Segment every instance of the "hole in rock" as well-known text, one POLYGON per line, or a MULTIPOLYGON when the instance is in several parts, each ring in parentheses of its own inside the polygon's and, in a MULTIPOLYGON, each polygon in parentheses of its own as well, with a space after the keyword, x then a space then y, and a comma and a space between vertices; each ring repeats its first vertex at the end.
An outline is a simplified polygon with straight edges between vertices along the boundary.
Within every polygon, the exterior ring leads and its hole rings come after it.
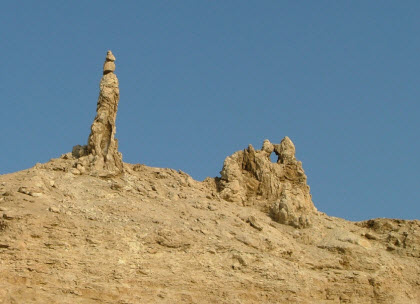
POLYGON ((270 158, 273 163, 277 163, 278 157, 276 154, 277 153, 272 152, 270 156, 270 158))

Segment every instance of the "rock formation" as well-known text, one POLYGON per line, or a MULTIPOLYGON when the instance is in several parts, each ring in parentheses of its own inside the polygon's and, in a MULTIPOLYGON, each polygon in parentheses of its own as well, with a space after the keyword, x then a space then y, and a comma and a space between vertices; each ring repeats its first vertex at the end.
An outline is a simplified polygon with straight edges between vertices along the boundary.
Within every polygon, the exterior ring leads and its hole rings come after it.
POLYGON ((123 171, 122 155, 118 150, 118 142, 115 138, 116 128, 115 124, 119 98, 119 85, 117 77, 114 73, 115 69, 115 58, 111 51, 108 51, 103 68, 103 76, 100 83, 100 91, 97 106, 97 113, 91 128, 91 132, 89 136, 87 146, 74 146, 72 152, 73 156, 79 159, 75 166, 82 174, 86 167, 91 173, 101 175, 115 175, 123 171))
POLYGON ((149 167, 143 164, 123 164, 115 135, 115 121, 119 96, 118 81, 115 75, 115 57, 109 51, 104 65, 96 114, 87 145, 74 147, 72 152, 20 172, 0 175, 0 303, 287 303, 371 303, 420 304, 420 220, 374 219, 361 222, 351 222, 318 212, 313 205, 302 163, 295 159, 295 145, 287 136, 277 145, 265 140, 260 151, 251 146, 226 158, 220 178, 207 178, 201 183, 180 170, 149 167), (270 156, 274 152, 278 158, 273 164, 270 156))
POLYGON ((245 205, 255 205, 264 211, 269 212, 273 219, 281 223, 300 228, 306 227, 310 225, 310 215, 316 213, 316 209, 312 203, 306 176, 302 168, 302 163, 295 158, 295 147, 291 140, 286 136, 279 144, 272 144, 269 140, 265 140, 261 150, 255 150, 252 145, 243 151, 239 151, 230 156, 225 159, 219 184, 222 198, 228 201, 239 203, 245 205), (269 156, 274 152, 278 157, 277 163, 272 163, 269 156))
MULTIPOLYGON (((313 221, 310 227, 298 229, 273 221, 266 211, 262 212, 253 206, 242 206, 219 199, 215 181, 209 178, 202 182, 196 181, 184 172, 166 168, 149 167, 142 164, 124 164, 124 174, 104 179, 89 175, 75 175, 67 172, 76 159, 65 153, 62 157, 20 172, 0 175, 0 303, 84 303, 235 303, 248 304, 263 303, 336 304, 340 303, 401 304, 420 304, 420 220, 374 219, 357 223, 319 213, 315 216, 301 212, 313 221)), ((292 186, 291 191, 286 191, 283 199, 291 209, 297 201, 303 202, 304 198, 294 194, 294 190, 306 193, 303 186, 285 179, 292 186)), ((255 151, 257 162, 261 162, 275 146, 265 142, 266 151, 255 151)), ((249 181, 248 171, 244 170, 240 176, 249 181)), ((290 149, 279 149, 283 157, 290 149)), ((272 164, 273 169, 284 164, 272 164)), ((281 203, 282 197, 272 201, 281 203)), ((250 197, 258 196, 250 191, 250 197)))

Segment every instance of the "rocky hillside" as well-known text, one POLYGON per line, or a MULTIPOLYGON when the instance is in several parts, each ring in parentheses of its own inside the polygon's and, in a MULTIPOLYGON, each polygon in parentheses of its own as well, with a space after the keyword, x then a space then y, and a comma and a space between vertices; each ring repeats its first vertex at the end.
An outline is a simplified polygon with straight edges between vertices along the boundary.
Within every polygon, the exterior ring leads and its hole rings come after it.
POLYGON ((115 58, 110 51, 106 57, 95 119, 86 145, 75 146, 72 152, 27 170, 0 176, 0 303, 405 303, 420 303, 420 220, 374 219, 362 222, 353 222, 331 217, 317 210, 313 204, 302 165, 295 157, 295 147, 287 136, 278 145, 265 140, 260 150, 250 146, 227 157, 224 162, 220 177, 195 181, 185 172, 124 163, 115 138, 115 121, 119 98, 118 80, 115 75, 115 58), (269 159, 273 152, 279 157, 275 164, 269 159))

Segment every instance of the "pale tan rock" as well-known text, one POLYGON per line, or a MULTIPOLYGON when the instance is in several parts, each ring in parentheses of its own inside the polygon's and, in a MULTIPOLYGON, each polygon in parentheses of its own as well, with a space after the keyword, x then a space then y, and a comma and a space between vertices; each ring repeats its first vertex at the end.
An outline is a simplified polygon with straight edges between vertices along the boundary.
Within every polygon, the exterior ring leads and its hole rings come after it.
POLYGON ((104 75, 111 72, 114 72, 116 67, 114 61, 116 60, 115 57, 110 50, 107 53, 106 59, 104 63, 103 69, 103 73, 104 75))
POLYGON ((267 155, 269 158, 271 154, 274 150, 274 146, 267 138, 265 141, 264 139, 263 145, 261 150, 267 153, 267 155))
POLYGON ((110 61, 114 62, 116 59, 112 52, 110 50, 107 52, 106 61, 110 61))
MULTIPOLYGON (((74 165, 81 174, 87 172, 94 175, 105 176, 114 176, 123 172, 122 154, 118 150, 118 141, 115 137, 116 129, 115 123, 119 100, 119 84, 117 76, 113 73, 115 69, 115 58, 111 51, 108 51, 104 67, 104 74, 100 83, 100 91, 97 106, 97 113, 91 128, 91 132, 89 136, 87 146, 75 146, 72 153, 73 157, 78 158, 78 162, 74 165)), ((75 175, 77 171, 71 170, 75 175)))
POLYGON ((227 164, 235 160, 240 169, 238 173, 235 166, 227 166, 224 171, 238 174, 235 180, 228 184, 241 195, 246 193, 244 206, 218 199, 218 179, 209 178, 202 182, 194 180, 184 172, 141 165, 125 164, 124 174, 105 179, 89 174, 78 176, 69 173, 69 168, 77 169, 77 164, 91 163, 96 157, 54 159, 37 168, 0 176, 1 193, 9 192, 13 195, 0 197, 11 199, 0 203, 0 298, 6 303, 91 303, 93 298, 97 303, 114 303, 116 299, 125 303, 161 303, 160 291, 165 290, 168 303, 379 303, 418 304, 420 299, 420 221, 377 219, 357 223, 319 213, 312 214, 306 210, 304 180, 296 170, 300 166, 298 161, 282 164, 268 162, 267 153, 248 147, 246 158, 243 152, 227 158, 227 164), (271 181, 282 185, 282 192, 268 191, 266 168, 277 178, 271 181), (20 188, 26 194, 38 189, 41 179, 47 184, 42 199, 16 192, 20 188), (278 203, 280 220, 288 225, 280 224, 269 216, 270 203, 278 203), (295 229, 290 226, 306 226, 306 218, 312 223, 304 229, 295 229), (270 199, 260 197, 256 190, 261 189, 270 199), (280 168, 290 167, 289 178, 280 168), (48 186, 51 180, 55 180, 56 188, 48 186), (245 193, 242 182, 249 186, 245 193), (244 160, 239 167, 238 159, 244 160))
POLYGON ((19 186, 18 192, 25 194, 30 195, 30 190, 26 187, 22 187, 24 186, 20 187, 19 186))
POLYGON ((221 173, 220 185, 221 197, 228 201, 240 203, 243 205, 254 205, 264 211, 269 212, 273 219, 281 223, 300 228, 308 227, 310 224, 310 217, 317 212, 311 200, 311 196, 309 192, 309 187, 306 183, 306 176, 303 171, 301 162, 295 160, 295 148, 291 140, 286 136, 279 145, 272 145, 269 140, 264 140, 261 150, 255 150, 250 144, 247 149, 237 152, 226 158, 221 173), (279 156, 279 161, 276 163, 271 162, 270 156, 273 151, 279 156))
POLYGON ((305 228, 310 226, 311 222, 310 218, 315 208, 311 205, 310 200, 307 193, 298 187, 294 187, 288 182, 287 182, 282 192, 281 197, 270 206, 270 214, 273 219, 278 222, 284 224, 292 226, 298 228, 305 228))
POLYGON ((52 206, 48 208, 49 211, 55 213, 60 213, 60 209, 59 208, 55 206, 52 206))
POLYGON ((43 193, 39 192, 31 192, 30 195, 34 197, 39 197, 43 196, 43 193))
POLYGON ((82 164, 78 163, 76 166, 76 169, 80 171, 81 173, 85 173, 86 169, 85 168, 82 164))
POLYGON ((73 174, 76 175, 80 175, 81 173, 78 169, 74 168, 73 168, 69 171, 73 174))
POLYGON ((36 197, 40 197, 44 194, 40 191, 39 187, 33 188, 23 187, 19 187, 18 192, 31 196, 36 197))
POLYGON ((264 230, 263 229, 263 227, 258 223, 257 219, 253 216, 249 216, 247 220, 245 221, 248 223, 254 228, 260 231, 264 230))
POLYGON ((103 74, 108 74, 106 73, 114 72, 116 67, 114 62, 110 61, 106 61, 104 64, 103 69, 103 74))
POLYGON ((295 147, 293 143, 290 139, 290 138, 286 136, 281 142, 280 144, 275 146, 274 150, 278 157, 278 162, 281 163, 291 162, 295 160, 295 147))

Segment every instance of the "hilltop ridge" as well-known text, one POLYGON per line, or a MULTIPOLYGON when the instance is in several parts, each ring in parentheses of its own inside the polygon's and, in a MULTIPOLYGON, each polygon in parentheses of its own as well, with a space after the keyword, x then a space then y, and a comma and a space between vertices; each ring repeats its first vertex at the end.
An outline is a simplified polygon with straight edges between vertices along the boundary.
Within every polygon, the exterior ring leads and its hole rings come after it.
POLYGON ((124 174, 116 177, 101 177, 75 173, 71 170, 74 159, 69 152, 62 157, 20 172, 0 176, 0 258, 0 303, 258 303, 418 303, 419 296, 420 221, 377 219, 355 223, 316 212, 311 218, 311 225, 300 229, 278 222, 265 211, 254 205, 244 205, 227 201, 220 197, 215 179, 209 178, 202 182, 193 180, 188 174, 180 171, 124 163, 124 174))
POLYGON ((220 177, 196 181, 184 172, 166 168, 155 168, 142 164, 125 164, 114 134, 119 98, 118 80, 115 74, 115 57, 109 50, 104 64, 96 115, 86 145, 75 145, 71 152, 29 169, 0 176, 0 303, 405 303, 420 303, 420 220, 381 219, 353 222, 329 216, 317 210, 313 203, 302 163, 296 159, 294 143, 286 136, 279 144, 264 140, 260 150, 250 146, 224 159, 220 177), (279 158, 275 163, 270 160, 272 152, 279 158))

